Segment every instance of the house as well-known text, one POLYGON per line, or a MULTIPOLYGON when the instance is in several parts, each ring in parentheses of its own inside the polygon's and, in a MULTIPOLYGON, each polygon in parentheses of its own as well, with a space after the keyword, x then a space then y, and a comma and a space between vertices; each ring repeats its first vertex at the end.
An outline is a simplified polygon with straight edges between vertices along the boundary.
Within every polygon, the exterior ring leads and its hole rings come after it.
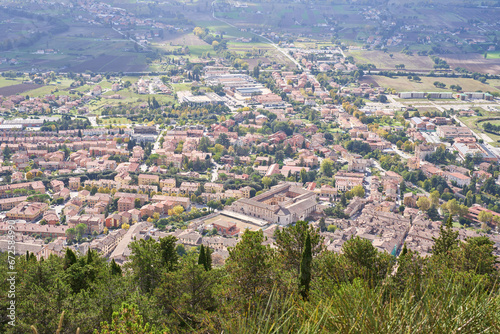
POLYGON ((159 177, 160 176, 156 175, 140 174, 138 178, 138 184, 141 185, 150 185, 154 183, 159 183, 159 177))
POLYGON ((36 219, 41 217, 43 213, 47 210, 49 206, 45 203, 35 202, 22 202, 16 206, 6 213, 7 218, 12 219, 19 219, 29 221, 35 221, 36 219))
POLYGON ((121 216, 118 214, 112 214, 105 219, 105 224, 107 228, 116 228, 121 226, 121 216))
POLYGON ((225 237, 230 237, 234 236, 240 232, 240 230, 236 225, 235 223, 222 221, 217 223, 213 223, 214 228, 217 229, 218 233, 225 237))

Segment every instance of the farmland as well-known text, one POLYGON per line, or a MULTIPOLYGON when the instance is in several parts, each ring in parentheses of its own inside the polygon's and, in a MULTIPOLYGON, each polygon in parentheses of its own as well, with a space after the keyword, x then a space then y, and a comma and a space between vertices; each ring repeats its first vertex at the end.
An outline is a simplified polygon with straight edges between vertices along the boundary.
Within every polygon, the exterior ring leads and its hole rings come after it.
MULTIPOLYGON (((500 89, 494 85, 488 84, 488 81, 484 84, 478 81, 468 78, 421 77, 421 81, 419 82, 407 79, 407 77, 396 77, 392 78, 384 76, 365 76, 362 80, 362 82, 371 83, 375 86, 378 86, 386 88, 393 88, 400 92, 413 91, 436 92, 442 91, 447 92, 451 91, 450 85, 460 85, 464 91, 476 91, 480 90, 486 92, 500 92, 500 89), (446 88, 438 88, 434 86, 435 80, 446 84, 446 88)), ((496 84, 496 81, 491 83, 496 84)))
POLYGON ((16 84, 14 85, 1 87, 0 90, 0 96, 6 96, 24 93, 31 90, 36 89, 40 87, 44 87, 42 85, 28 84, 16 84))
POLYGON ((492 56, 485 59, 483 54, 471 53, 473 54, 454 54, 440 55, 439 57, 443 59, 453 68, 461 67, 466 69, 472 72, 487 73, 493 74, 497 75, 500 74, 500 57, 495 57, 495 53, 492 53, 492 56))
POLYGON ((413 71, 429 71, 433 69, 434 62, 427 56, 420 56, 416 55, 410 56, 397 52, 392 53, 380 51, 352 50, 345 54, 348 56, 353 56, 356 62, 362 64, 371 64, 375 65, 377 69, 384 70, 392 70, 396 69, 396 65, 404 64, 406 70, 413 71))

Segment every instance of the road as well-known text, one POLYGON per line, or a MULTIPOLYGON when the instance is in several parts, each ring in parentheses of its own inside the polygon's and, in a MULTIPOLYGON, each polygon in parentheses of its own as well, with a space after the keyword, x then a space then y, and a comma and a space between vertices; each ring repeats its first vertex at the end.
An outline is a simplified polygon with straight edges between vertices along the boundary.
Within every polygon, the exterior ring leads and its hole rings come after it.
POLYGON ((211 182, 214 182, 218 180, 218 169, 223 167, 222 166, 222 165, 217 164, 213 159, 212 162, 214 165, 214 167, 212 169, 212 173, 211 182))
MULTIPOLYGON (((271 40, 268 38, 264 36, 251 32, 250 33, 265 40, 271 45, 274 47, 297 66, 297 68, 303 70, 303 68, 292 56, 277 45, 271 40)), ((222 19, 216 17, 215 12, 215 8, 214 6, 216 2, 216 0, 215 0, 211 3, 212 9, 212 14, 213 18, 236 29, 240 29, 239 28, 232 24, 222 19)))
MULTIPOLYGON (((478 140, 481 139, 484 141, 484 145, 495 155, 500 158, 500 149, 497 148, 488 143, 493 141, 491 139, 489 136, 481 134, 477 134, 474 130, 469 128, 474 135, 478 140)), ((462 126, 467 127, 456 115, 453 115, 454 120, 462 126)))
MULTIPOLYGON (((129 40, 134 43, 145 49, 147 49, 147 46, 144 45, 133 39, 129 37, 128 38, 129 40)), ((122 32, 113 27, 112 28, 113 30, 118 33, 127 38, 126 34, 125 34, 122 32)))
POLYGON ((392 145, 392 150, 402 157, 402 158, 407 159, 409 159, 413 157, 409 155, 402 151, 398 149, 396 145, 392 145))

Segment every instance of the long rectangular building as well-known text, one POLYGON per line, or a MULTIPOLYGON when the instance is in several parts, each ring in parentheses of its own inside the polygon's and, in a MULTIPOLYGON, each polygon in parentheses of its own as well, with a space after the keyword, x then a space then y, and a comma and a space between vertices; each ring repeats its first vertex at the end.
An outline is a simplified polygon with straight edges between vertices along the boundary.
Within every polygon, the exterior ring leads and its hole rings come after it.
POLYGON ((227 209, 234 212, 261 219, 273 223, 277 223, 281 225, 288 225, 297 221, 304 219, 317 210, 316 193, 306 190, 293 183, 286 182, 273 187, 268 191, 252 198, 242 198, 235 202, 227 209))

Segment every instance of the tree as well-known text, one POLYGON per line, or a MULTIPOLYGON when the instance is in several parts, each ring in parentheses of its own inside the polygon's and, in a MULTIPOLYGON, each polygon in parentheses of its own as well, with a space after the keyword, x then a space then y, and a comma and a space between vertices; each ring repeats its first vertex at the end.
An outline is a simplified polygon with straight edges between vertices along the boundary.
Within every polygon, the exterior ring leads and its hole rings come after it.
POLYGON ((176 205, 178 206, 174 206, 174 208, 172 210, 174 215, 178 216, 184 212, 184 208, 180 205, 176 205))
POLYGON ((256 231, 251 231, 246 228, 240 240, 235 247, 229 249, 229 256, 226 262, 226 266, 228 275, 228 293, 233 292, 244 301, 249 301, 267 296, 271 291, 273 285, 278 283, 272 264, 273 250, 268 246, 262 245, 264 239, 262 230, 256 231))
POLYGON ((424 197, 419 197, 419 199, 417 201, 417 205, 419 209, 423 211, 427 211, 430 207, 430 202, 428 198, 424 197))
POLYGON ((87 225, 81 223, 77 225, 76 224, 75 230, 76 228, 77 238, 80 239, 87 229, 87 225))
POLYGON ((198 259, 198 263, 199 265, 203 265, 205 268, 206 263, 205 252, 204 247, 205 246, 201 245, 198 259))
POLYGON ((139 198, 135 198, 134 201, 134 206, 136 209, 140 209, 141 207, 141 200, 139 198))
POLYGON ((133 242, 128 245, 131 250, 130 261, 126 264, 128 268, 132 269, 132 277, 135 283, 145 292, 151 292, 159 282, 162 272, 170 272, 176 268, 178 260, 178 256, 174 246, 177 239, 173 236, 168 236, 163 238, 160 238, 158 242, 151 238, 146 240, 142 239, 133 242))
POLYGON ((67 269, 77 262, 77 258, 75 254, 70 248, 66 248, 66 251, 64 259, 64 267, 65 271, 67 269))
POLYGON ((350 190, 350 192, 353 198, 354 197, 356 196, 362 198, 365 196, 365 190, 363 186, 362 185, 358 185, 354 187, 350 190))
POLYGON ((230 143, 229 139, 226 133, 221 133, 217 139, 216 142, 216 144, 219 144, 227 148, 229 147, 230 143))
POLYGON ((71 240, 76 238, 77 233, 75 228, 68 228, 65 233, 67 237, 71 240))
POLYGON ((453 231, 452 226, 452 217, 450 214, 445 225, 444 223, 440 227, 440 233, 438 238, 433 237, 434 243, 432 248, 432 252, 434 255, 447 254, 457 247, 458 243, 458 237, 459 231, 453 231))
POLYGON ((328 177, 331 177, 333 174, 333 161, 328 158, 325 158, 321 163, 321 167, 320 169, 323 174, 328 177))
POLYGON ((305 247, 303 252, 301 261, 300 266, 300 278, 299 291, 303 299, 308 300, 311 278, 312 251, 311 244, 311 238, 308 232, 305 243, 305 247))
POLYGON ((266 177, 262 178, 262 182, 265 187, 268 188, 269 188, 270 184, 271 186, 272 180, 270 177, 264 176, 266 177))
POLYGON ((492 218, 493 218, 493 214, 491 212, 485 211, 481 211, 478 215, 478 219, 480 222, 487 223, 491 222, 492 218))
POLYGON ((112 275, 121 276, 122 274, 122 270, 120 266, 116 263, 114 259, 112 259, 110 266, 110 271, 112 275))
POLYGON ((305 221, 297 221, 295 225, 290 225, 282 229, 276 229, 274 235, 278 255, 287 270, 291 270, 299 276, 300 270, 300 261, 305 248, 306 237, 309 236, 312 247, 312 256, 319 254, 323 248, 322 244, 323 240, 318 230, 316 229, 305 221))
POLYGON ((31 171, 28 171, 25 176, 26 176, 26 179, 29 180, 33 179, 34 176, 33 175, 31 171))
POLYGON ((430 193, 430 200, 431 204, 433 207, 437 207, 439 204, 440 195, 439 191, 436 190, 430 193))
POLYGON ((94 334, 110 334, 119 333, 142 334, 155 334, 159 332, 156 329, 151 327, 148 322, 144 322, 143 318, 136 309, 136 306, 123 303, 119 312, 113 312, 112 321, 110 325, 106 322, 101 324, 101 332, 95 330, 94 334))

